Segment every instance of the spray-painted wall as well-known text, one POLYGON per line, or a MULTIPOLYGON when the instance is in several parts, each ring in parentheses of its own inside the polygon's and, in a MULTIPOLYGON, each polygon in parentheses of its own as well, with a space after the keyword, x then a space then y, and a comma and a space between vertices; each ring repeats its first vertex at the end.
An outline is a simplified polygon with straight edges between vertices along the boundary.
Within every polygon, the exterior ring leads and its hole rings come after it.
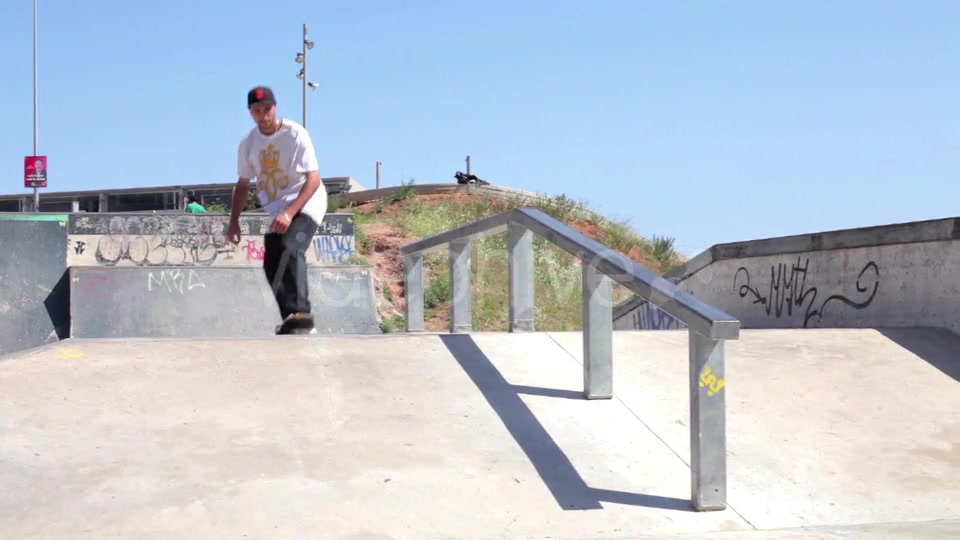
MULTIPOLYGON (((66 273, 69 267, 105 267, 117 270, 135 270, 139 267, 184 266, 184 271, 159 268, 157 272, 170 272, 174 275, 191 276, 206 267, 260 267, 263 259, 263 234, 268 231, 271 220, 266 214, 247 214, 240 218, 242 237, 238 246, 227 241, 228 216, 221 214, 87 213, 67 214, 0 213, 0 311, 0 356, 68 337, 71 318, 71 287, 66 273), (197 272, 188 269, 197 266, 197 272)), ((313 267, 348 262, 355 253, 353 214, 328 214, 318 228, 306 259, 313 267)))
MULTIPOLYGON (((271 221, 267 215, 241 215, 241 242, 235 245, 227 240, 228 216, 215 214, 76 214, 70 215, 68 229, 67 266, 261 266, 264 255, 263 236, 269 229, 271 221)), ((328 214, 318 228, 307 256, 308 264, 338 264, 348 260, 356 253, 353 214, 328 214)))
MULTIPOLYGON (((960 245, 958 220, 950 219, 808 235, 804 245, 801 236, 715 246, 707 256, 697 258, 672 276, 684 289, 740 320, 743 328, 843 328, 923 326, 946 327, 960 333, 960 245)), ((618 329, 672 329, 686 327, 654 306, 634 300, 616 308, 614 327, 618 329)))

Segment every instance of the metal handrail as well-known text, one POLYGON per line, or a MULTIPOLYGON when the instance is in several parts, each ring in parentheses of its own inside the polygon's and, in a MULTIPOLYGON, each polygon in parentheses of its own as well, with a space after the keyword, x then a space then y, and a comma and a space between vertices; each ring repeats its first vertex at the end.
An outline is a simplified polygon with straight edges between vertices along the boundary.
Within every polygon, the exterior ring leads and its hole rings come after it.
POLYGON ((700 333, 710 338, 738 339, 740 325, 739 320, 719 309, 699 299, 692 294, 637 263, 623 254, 610 248, 543 212, 533 208, 518 208, 432 236, 404 246, 401 251, 404 255, 423 254, 442 249, 459 240, 466 240, 506 232, 510 224, 521 225, 560 248, 583 261, 592 263, 604 274, 700 333))
POLYGON ((613 396, 612 339, 612 281, 617 282, 687 325, 690 349, 689 368, 692 500, 698 510, 721 510, 726 508, 726 464, 724 340, 739 338, 740 320, 705 302, 618 252, 537 209, 517 208, 412 243, 400 248, 405 260, 406 332, 424 331, 424 284, 423 259, 425 254, 444 249, 449 249, 451 291, 450 332, 468 332, 472 329, 470 267, 471 246, 473 239, 508 232, 509 310, 509 328, 511 332, 534 332, 534 302, 535 280, 533 234, 537 235, 581 260, 583 275, 583 337, 584 396, 588 399, 609 399, 613 396))

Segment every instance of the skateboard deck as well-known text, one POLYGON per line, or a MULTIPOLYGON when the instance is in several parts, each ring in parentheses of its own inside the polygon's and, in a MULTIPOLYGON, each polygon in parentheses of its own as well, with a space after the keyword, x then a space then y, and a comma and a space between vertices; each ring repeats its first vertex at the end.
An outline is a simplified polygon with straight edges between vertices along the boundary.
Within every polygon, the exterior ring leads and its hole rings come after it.
POLYGON ((310 317, 306 319, 289 319, 284 321, 276 327, 275 331, 277 335, 303 335, 316 333, 313 317, 310 317))
POLYGON ((316 328, 307 329, 299 328, 294 329, 290 329, 286 331, 282 332, 277 332, 277 335, 305 335, 316 334, 316 328))

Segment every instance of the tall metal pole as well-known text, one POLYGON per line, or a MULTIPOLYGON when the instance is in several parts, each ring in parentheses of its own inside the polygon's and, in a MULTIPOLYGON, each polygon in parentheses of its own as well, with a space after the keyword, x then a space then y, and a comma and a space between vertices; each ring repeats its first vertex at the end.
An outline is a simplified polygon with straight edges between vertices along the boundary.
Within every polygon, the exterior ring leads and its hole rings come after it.
MULTIPOLYGON (((38 0, 33 0, 33 156, 38 155, 39 149, 38 118, 38 0)), ((39 189, 36 187, 33 188, 34 212, 39 212, 39 189)))
POLYGON ((318 87, 318 84, 309 80, 307 71, 308 55, 308 51, 313 48, 314 43, 308 39, 307 23, 303 23, 302 49, 296 56, 296 62, 304 64, 297 76, 302 79, 302 125, 307 128, 308 104, 308 89, 314 89, 318 87))
POLYGON ((376 163, 376 188, 378 189, 380 188, 381 172, 381 167, 382 163, 378 160, 376 163))
POLYGON ((307 111, 308 107, 307 103, 308 75, 307 71, 308 69, 308 52, 307 44, 308 42, 307 27, 306 23, 303 23, 302 49, 303 59, 302 95, 302 124, 305 129, 307 126, 307 111))

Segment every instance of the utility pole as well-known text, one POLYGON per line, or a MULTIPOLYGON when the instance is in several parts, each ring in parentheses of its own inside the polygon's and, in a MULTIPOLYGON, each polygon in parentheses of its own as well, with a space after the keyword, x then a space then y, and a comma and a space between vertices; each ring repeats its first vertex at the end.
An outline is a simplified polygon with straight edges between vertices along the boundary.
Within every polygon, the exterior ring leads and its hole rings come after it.
POLYGON ((317 88, 319 84, 309 80, 307 70, 308 51, 313 48, 314 42, 308 39, 307 24, 303 23, 302 48, 301 52, 297 53, 295 61, 304 65, 296 76, 303 81, 302 86, 302 124, 306 129, 307 125, 308 105, 308 88, 313 89, 317 88))
POLYGON ((382 163, 378 160, 376 163, 376 189, 379 189, 380 187, 381 171, 381 167, 382 163))
POLYGON ((468 154, 468 156, 466 156, 466 174, 468 175, 470 174, 471 166, 471 158, 468 154))
MULTIPOLYGON (((33 0, 33 156, 37 156, 39 151, 38 114, 39 107, 38 90, 38 0, 33 0)), ((39 212, 39 191, 38 187, 33 187, 34 212, 39 212)))

